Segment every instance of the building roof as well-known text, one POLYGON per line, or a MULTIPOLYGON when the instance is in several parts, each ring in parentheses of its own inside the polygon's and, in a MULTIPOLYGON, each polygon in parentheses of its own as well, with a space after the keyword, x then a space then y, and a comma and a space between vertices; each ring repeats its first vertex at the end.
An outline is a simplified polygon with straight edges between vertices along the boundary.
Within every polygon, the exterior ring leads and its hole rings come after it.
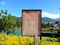
POLYGON ((58 24, 56 25, 60 26, 60 21, 56 21, 55 24, 58 24))

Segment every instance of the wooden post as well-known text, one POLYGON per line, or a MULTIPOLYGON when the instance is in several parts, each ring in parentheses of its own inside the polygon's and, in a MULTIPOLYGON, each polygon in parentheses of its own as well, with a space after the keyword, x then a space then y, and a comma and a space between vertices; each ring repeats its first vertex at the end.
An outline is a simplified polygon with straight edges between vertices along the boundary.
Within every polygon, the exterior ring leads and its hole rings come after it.
POLYGON ((35 35, 34 40, 35 45, 38 45, 38 35, 35 35))

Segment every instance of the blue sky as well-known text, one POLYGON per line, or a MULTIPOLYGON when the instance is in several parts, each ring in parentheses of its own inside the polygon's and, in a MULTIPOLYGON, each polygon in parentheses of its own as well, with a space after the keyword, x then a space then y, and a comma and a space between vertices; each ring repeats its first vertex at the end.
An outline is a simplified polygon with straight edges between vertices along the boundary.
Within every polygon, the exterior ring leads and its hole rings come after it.
POLYGON ((60 6, 60 0, 0 0, 0 10, 3 10, 1 9, 6 10, 7 10, 13 15, 17 16, 18 17, 22 16, 22 10, 25 9, 41 9, 42 11, 42 17, 47 17, 55 19, 55 18, 59 18, 60 16, 60 8, 59 10, 60 6))

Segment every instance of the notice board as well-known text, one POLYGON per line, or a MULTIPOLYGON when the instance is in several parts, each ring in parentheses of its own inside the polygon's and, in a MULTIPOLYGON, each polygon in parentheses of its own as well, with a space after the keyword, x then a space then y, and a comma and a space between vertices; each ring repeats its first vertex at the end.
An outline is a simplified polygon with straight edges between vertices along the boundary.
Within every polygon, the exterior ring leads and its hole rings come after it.
POLYGON ((31 35, 29 36, 33 35, 31 36, 37 35, 41 33, 41 10, 22 10, 22 35, 31 35))

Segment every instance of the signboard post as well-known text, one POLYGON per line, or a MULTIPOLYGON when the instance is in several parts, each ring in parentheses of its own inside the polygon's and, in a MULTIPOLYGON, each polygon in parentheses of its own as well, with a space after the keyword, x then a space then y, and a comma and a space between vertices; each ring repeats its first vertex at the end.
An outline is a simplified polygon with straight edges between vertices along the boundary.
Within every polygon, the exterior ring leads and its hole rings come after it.
POLYGON ((35 41, 34 40, 35 45, 38 45, 38 35, 35 35, 34 39, 35 41))
POLYGON ((34 36, 36 40, 35 41, 38 39, 38 35, 41 35, 41 10, 22 10, 22 35, 25 36, 34 36))

